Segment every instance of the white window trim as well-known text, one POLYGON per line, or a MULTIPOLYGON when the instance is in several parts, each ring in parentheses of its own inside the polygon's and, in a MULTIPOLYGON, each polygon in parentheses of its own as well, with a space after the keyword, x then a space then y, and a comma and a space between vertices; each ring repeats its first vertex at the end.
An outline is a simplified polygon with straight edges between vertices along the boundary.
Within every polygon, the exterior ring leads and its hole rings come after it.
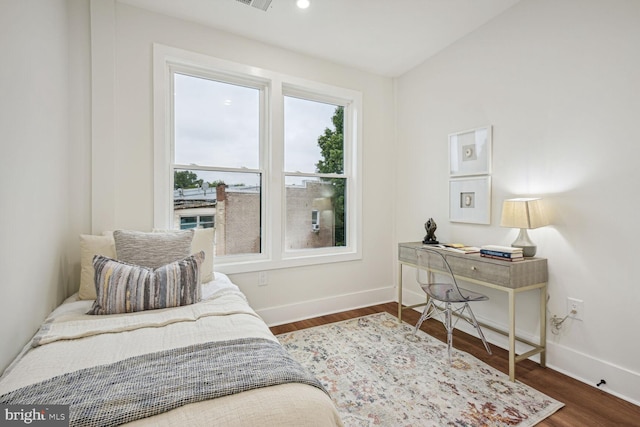
POLYGON ((154 227, 161 229, 169 227, 172 221, 171 205, 173 200, 171 169, 172 151, 171 128, 173 120, 171 116, 171 67, 184 67, 203 70, 232 78, 237 76, 242 82, 251 79, 266 86, 268 106, 265 111, 260 167, 263 176, 262 219, 264 228, 261 254, 241 256, 227 256, 215 259, 216 270, 228 274, 250 272, 310 265, 357 260, 362 258, 362 181, 361 162, 362 96, 360 92, 311 81, 155 43, 153 47, 154 143, 154 227), (283 117, 283 94, 298 96, 318 101, 335 102, 345 106, 345 135, 350 135, 352 145, 345 150, 345 176, 348 176, 347 246, 288 251, 284 252, 284 225, 285 199, 283 193, 285 174, 283 170, 284 144, 272 144, 272 141, 284 141, 284 123, 274 122, 269 115, 271 111, 276 112, 276 116, 283 117))

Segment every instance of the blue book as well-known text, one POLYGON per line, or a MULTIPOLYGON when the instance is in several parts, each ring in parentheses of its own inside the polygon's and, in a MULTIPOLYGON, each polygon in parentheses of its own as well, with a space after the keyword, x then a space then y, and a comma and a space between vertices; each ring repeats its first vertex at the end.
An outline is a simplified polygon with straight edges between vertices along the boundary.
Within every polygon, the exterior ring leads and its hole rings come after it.
POLYGON ((495 250, 481 249, 480 252, 482 254, 505 258, 516 258, 523 257, 523 256, 522 252, 504 252, 495 250))

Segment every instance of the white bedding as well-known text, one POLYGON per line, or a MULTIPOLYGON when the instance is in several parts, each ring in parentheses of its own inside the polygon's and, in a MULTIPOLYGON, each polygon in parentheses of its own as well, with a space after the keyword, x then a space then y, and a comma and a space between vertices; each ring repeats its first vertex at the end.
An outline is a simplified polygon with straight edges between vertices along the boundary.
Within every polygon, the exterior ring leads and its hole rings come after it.
MULTIPOLYGON (((24 351, 0 378, 0 395, 54 376, 93 366, 112 363, 127 358, 157 351, 213 341, 222 341, 240 338, 262 338, 278 342, 267 326, 248 304, 245 297, 226 275, 216 272, 214 281, 203 285, 203 301, 190 306, 106 316, 85 315, 93 301, 78 300, 76 295, 69 298, 49 316, 44 325, 24 351)), ((317 388, 301 384, 285 384, 245 392, 234 395, 184 406, 160 415, 133 422, 128 425, 208 425, 235 426, 264 425, 291 426, 341 426, 340 419, 329 397, 317 388)))

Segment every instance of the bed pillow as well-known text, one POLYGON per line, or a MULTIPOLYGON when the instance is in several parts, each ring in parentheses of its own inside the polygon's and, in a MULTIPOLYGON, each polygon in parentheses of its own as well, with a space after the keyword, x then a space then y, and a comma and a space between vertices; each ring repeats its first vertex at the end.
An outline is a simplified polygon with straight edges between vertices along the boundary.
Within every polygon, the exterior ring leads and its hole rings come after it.
POLYGON ((201 290, 199 272, 204 256, 203 251, 184 259, 170 263, 155 269, 131 264, 99 255, 94 256, 95 284, 97 297, 92 307, 87 313, 93 315, 118 314, 181 306, 192 304, 201 301, 201 290))
MULTIPOLYGON (((202 283, 207 283, 215 279, 215 274, 213 269, 214 263, 214 242, 215 228, 195 228, 193 238, 191 245, 191 255, 201 251, 205 252, 205 257, 201 267, 201 279, 202 283)), ((153 232, 166 232, 167 230, 154 229, 153 232)))
POLYGON ((195 230, 193 240, 191 246, 191 252, 192 254, 203 251, 205 255, 205 257, 201 267, 201 279, 202 283, 207 283, 215 279, 213 268, 214 264, 214 238, 215 228, 199 228, 195 230))
POLYGON ((116 258, 116 253, 114 240, 112 236, 80 235, 80 260, 81 264, 80 283, 78 294, 79 299, 84 300, 96 300, 96 293, 94 279, 94 274, 93 259, 95 255, 101 255, 112 258, 116 258))
POLYGON ((158 233, 121 230, 115 230, 113 233, 115 244, 117 259, 126 263, 152 268, 157 268, 177 260, 181 260, 191 254, 191 245, 193 238, 194 230, 175 230, 158 233))

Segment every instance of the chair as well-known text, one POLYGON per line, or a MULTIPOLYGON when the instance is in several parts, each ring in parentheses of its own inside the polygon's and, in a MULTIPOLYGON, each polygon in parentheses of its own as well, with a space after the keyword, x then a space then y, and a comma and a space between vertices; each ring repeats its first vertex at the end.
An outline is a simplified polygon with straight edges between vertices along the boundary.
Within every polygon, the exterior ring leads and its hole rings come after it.
POLYGON ((453 330, 459 319, 463 319, 475 327, 488 353, 493 354, 471 309, 468 302, 483 301, 489 300, 488 296, 458 287, 457 283, 450 266, 443 254, 436 250, 428 248, 417 248, 416 252, 417 258, 417 280, 421 287, 428 297, 428 302, 414 329, 414 336, 424 321, 436 315, 440 316, 447 332, 448 360, 451 365, 453 330), (456 314, 456 321, 452 322, 452 316, 456 314), (453 304, 462 304, 456 308, 453 304), (468 317, 463 315, 466 309, 468 317))

